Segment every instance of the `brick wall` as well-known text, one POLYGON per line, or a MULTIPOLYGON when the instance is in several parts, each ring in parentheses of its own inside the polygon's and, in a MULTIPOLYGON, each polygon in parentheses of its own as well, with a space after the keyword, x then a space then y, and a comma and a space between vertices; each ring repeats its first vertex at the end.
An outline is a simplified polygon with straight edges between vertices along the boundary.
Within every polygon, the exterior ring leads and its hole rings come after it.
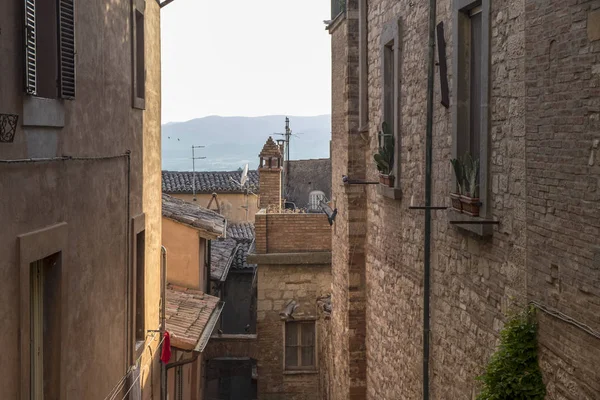
POLYGON ((278 208, 281 206, 282 191, 281 190, 281 167, 265 168, 259 168, 259 183, 260 187, 259 208, 266 208, 270 206, 274 206, 278 208))
MULTIPOLYGON (((527 242, 527 292, 529 299, 551 306, 599 331, 600 293, 600 160, 598 150, 592 150, 592 142, 600 139, 600 35, 594 35, 592 27, 600 28, 600 1, 565 2, 554 0, 543 1, 525 0, 526 104, 527 242), (594 162, 590 164, 590 155, 594 151, 594 162)), ((550 317, 542 316, 540 328, 541 362, 551 398, 572 399, 600 398, 600 341, 577 328, 550 317)))
MULTIPOLYGON (((431 283, 431 398, 469 399, 479 390, 475 380, 496 347, 507 309, 534 299, 556 308, 599 330, 599 282, 599 153, 593 166, 588 165, 593 138, 599 139, 599 40, 591 41, 590 10, 600 8, 599 1, 570 2, 531 0, 491 1, 489 175, 491 217, 500 221, 489 238, 482 238, 448 224, 452 215, 444 211, 433 211, 431 283)), ((334 75, 333 81, 332 140, 337 152, 332 153, 333 197, 339 212, 333 231, 332 277, 333 305, 331 336, 336 346, 332 351, 332 398, 346 399, 351 385, 350 344, 344 333, 352 334, 351 305, 353 282, 352 257, 356 245, 360 243, 361 219, 366 214, 362 228, 366 233, 366 315, 367 397, 371 399, 421 398, 422 394, 422 284, 424 233, 423 212, 408 210, 411 197, 418 206, 424 202, 425 132, 428 14, 426 2, 380 0, 368 2, 369 148, 357 159, 359 138, 353 135, 358 108, 353 101, 355 58, 350 42, 356 35, 347 23, 332 33, 332 58, 334 75), (378 173, 370 160, 377 147, 377 127, 381 121, 380 37, 382 25, 397 18, 401 20, 400 104, 401 118, 401 174, 398 178, 404 199, 395 201, 379 194, 375 186, 366 187, 367 199, 362 201, 363 187, 340 187, 335 176, 360 174, 360 165, 365 165, 368 180, 376 179, 378 173)), ((600 398, 597 364, 599 341, 579 329, 539 312, 541 357, 549 398, 600 398)), ((433 205, 448 205, 451 186, 452 119, 450 110, 440 105, 438 72, 436 67, 433 145, 433 205)), ((452 0, 439 0, 436 21, 444 21, 449 84, 452 89, 452 0)))
MULTIPOLYGON (((318 313, 316 299, 330 292, 331 272, 329 265, 258 265, 257 290, 258 297, 257 308, 257 331, 259 355, 258 360, 258 391, 260 400, 313 400, 319 396, 320 390, 320 381, 318 373, 307 373, 285 374, 283 366, 284 334, 284 322, 280 318, 279 313, 283 310, 290 300, 295 300, 299 307, 293 314, 295 318, 312 317, 317 318, 317 342, 318 349, 322 349, 321 340, 318 333, 322 331, 321 324, 325 323, 318 313)), ((317 354, 318 359, 322 356, 317 354)))
POLYGON ((257 254, 272 253, 318 252, 324 251, 331 251, 331 234, 332 230, 325 214, 273 213, 267 213, 263 210, 256 214, 255 223, 256 250, 257 254))

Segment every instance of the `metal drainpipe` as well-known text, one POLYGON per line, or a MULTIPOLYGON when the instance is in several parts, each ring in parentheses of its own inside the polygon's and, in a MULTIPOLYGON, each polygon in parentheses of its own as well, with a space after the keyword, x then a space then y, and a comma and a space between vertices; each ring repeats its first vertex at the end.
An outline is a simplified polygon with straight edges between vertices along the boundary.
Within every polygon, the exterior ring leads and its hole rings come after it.
POLYGON ((432 147, 434 84, 434 65, 435 61, 434 57, 435 37, 436 5, 436 0, 429 0, 429 33, 428 56, 427 99, 426 134, 426 160, 425 183, 425 204, 427 208, 425 209, 424 246, 424 267, 423 286, 424 290, 423 307, 423 400, 429 400, 429 364, 430 342, 430 281, 431 235, 431 210, 432 188, 432 147))
MULTIPOLYGON (((165 247, 161 245, 161 315, 161 337, 165 337, 164 336, 166 329, 166 302, 167 260, 167 252, 165 247)), ((167 400, 167 366, 161 362, 160 381, 161 391, 160 400, 167 400)))

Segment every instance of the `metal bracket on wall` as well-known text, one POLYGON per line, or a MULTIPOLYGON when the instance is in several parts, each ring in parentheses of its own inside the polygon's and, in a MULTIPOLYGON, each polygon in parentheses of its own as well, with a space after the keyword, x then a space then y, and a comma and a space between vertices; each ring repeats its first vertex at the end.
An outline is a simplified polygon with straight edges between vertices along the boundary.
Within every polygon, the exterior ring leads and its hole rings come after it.
POLYGON ((374 184, 378 184, 381 182, 375 181, 367 181, 355 179, 348 178, 347 176, 343 175, 342 180, 345 185, 363 185, 374 184))
POLYGON ((452 220, 448 223, 455 225, 461 225, 465 224, 474 225, 497 225, 501 222, 497 220, 474 220, 470 221, 460 220, 452 220))
POLYGON ((449 208, 445 206, 410 206, 407 208, 415 210, 425 210, 429 209, 430 210, 445 210, 449 208))
POLYGON ((17 124, 18 120, 18 115, 14 114, 0 114, 0 143, 11 143, 13 142, 17 124))

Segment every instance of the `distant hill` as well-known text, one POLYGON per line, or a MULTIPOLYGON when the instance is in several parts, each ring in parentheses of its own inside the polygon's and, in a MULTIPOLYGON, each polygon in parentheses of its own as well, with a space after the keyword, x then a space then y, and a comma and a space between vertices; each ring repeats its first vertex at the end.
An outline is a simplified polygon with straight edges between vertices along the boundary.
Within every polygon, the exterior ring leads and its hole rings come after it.
MULTIPOLYGON (((192 169, 191 145, 205 145, 204 149, 196 149, 195 157, 207 157, 203 160, 196 160, 196 171, 219 171, 236 170, 248 162, 250 170, 257 168, 259 160, 258 155, 270 134, 275 140, 283 137, 272 134, 285 132, 285 116, 274 115, 259 117, 227 117, 211 116, 183 122, 171 122, 162 126, 162 170, 186 171, 192 169)), ((331 119, 330 115, 308 117, 298 117, 290 116, 290 126, 294 135, 291 140, 290 151, 290 159, 329 158, 329 144, 331 137, 331 119)))

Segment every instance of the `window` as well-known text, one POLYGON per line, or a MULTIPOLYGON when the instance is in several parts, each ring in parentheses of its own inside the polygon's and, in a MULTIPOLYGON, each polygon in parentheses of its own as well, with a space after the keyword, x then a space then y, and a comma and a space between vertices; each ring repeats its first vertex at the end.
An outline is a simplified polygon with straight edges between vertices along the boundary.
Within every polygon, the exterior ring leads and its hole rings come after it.
POLYGON ((136 284, 135 311, 135 333, 136 341, 144 341, 146 336, 145 327, 145 231, 140 231, 136 236, 136 284))
POLYGON ((60 325, 61 317, 61 272, 60 253, 56 253, 43 259, 35 261, 30 264, 30 345, 31 367, 30 381, 31 399, 35 400, 60 398, 60 351, 61 329, 60 325))
POLYGON ((488 156, 489 90, 489 74, 490 56, 489 52, 490 32, 489 16, 490 12, 489 0, 457 0, 454 14, 453 35, 456 39, 456 47, 453 53, 453 71, 452 76, 456 77, 453 89, 453 143, 452 158, 462 157, 468 153, 475 159, 479 161, 479 197, 481 204, 479 215, 483 217, 489 212, 488 195, 488 170, 487 166, 488 156))
POLYGON ((145 61, 145 54, 144 39, 145 33, 144 12, 145 2, 139 0, 135 0, 134 3, 132 19, 133 45, 133 108, 145 109, 145 84, 146 80, 145 61))
POLYGON ((28 94, 51 99, 61 98, 66 99, 73 99, 75 95, 75 49, 74 0, 24 0, 25 12, 25 86, 28 94))
POLYGON ((315 358, 315 321, 290 321, 285 323, 285 369, 294 370, 314 370, 316 366, 315 358))
POLYGON ((321 208, 320 202, 325 200, 325 196, 324 192, 316 190, 315 191, 311 191, 309 194, 309 210, 313 211, 317 211, 322 209, 321 208))
MULTIPOLYGON (((381 47, 382 105, 383 115, 381 121, 377 122, 378 127, 378 131, 382 129, 382 123, 385 122, 389 128, 389 133, 393 135, 394 139, 394 164, 391 171, 392 175, 396 176, 395 183, 395 187, 399 187, 400 165, 400 73, 400 56, 401 50, 400 43, 400 20, 396 18, 384 25, 381 35, 381 47)), ((380 147, 383 145, 383 136, 378 137, 380 147)))

